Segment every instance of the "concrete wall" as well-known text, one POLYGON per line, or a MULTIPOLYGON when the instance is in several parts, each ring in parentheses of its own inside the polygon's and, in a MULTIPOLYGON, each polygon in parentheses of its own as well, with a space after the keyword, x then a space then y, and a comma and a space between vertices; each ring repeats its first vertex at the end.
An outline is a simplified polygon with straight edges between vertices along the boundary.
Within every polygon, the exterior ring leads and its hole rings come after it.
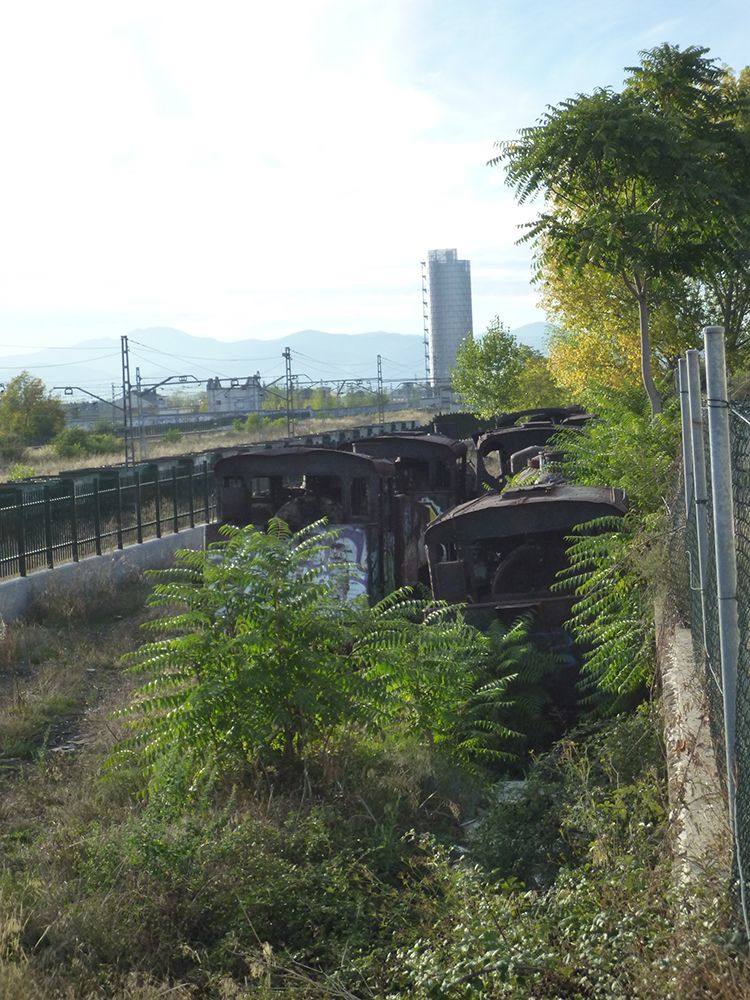
POLYGON ((91 593, 99 585, 122 585, 139 576, 144 570, 162 568, 170 565, 177 549, 200 549, 204 545, 205 525, 172 534, 98 556, 89 557, 77 563, 64 563, 52 570, 37 571, 26 577, 15 578, 0 582, 0 619, 7 623, 23 616, 35 606, 58 595, 78 591, 91 593))
POLYGON ((675 879, 678 884, 685 885, 702 876, 707 870, 725 866, 727 877, 731 868, 731 845, 727 804, 721 787, 715 753, 708 722, 709 714, 704 684, 695 662, 690 630, 677 621, 666 594, 660 594, 655 607, 657 663, 662 689, 662 702, 670 810, 670 826, 675 879))

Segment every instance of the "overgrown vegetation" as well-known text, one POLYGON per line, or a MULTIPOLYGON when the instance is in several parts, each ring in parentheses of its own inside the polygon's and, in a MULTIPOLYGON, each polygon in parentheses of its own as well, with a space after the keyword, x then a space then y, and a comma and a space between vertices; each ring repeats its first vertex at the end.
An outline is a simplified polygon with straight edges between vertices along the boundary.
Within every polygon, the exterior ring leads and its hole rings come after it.
POLYGON ((118 438, 110 433, 98 431, 88 431, 82 428, 68 427, 55 436, 52 442, 52 447, 56 455, 63 458, 76 458, 110 454, 116 451, 119 446, 118 438))
POLYGON ((468 407, 480 417, 490 418, 507 410, 562 405, 567 401, 567 393, 554 381, 547 359, 541 352, 519 342, 496 316, 481 338, 476 340, 469 335, 459 346, 451 378, 453 388, 468 407))

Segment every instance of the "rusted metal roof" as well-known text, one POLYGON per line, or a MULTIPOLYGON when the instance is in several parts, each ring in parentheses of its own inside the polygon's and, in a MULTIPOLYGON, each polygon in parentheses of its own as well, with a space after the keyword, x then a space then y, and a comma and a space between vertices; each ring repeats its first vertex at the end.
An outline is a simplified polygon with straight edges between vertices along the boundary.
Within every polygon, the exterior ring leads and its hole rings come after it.
POLYGON ((488 494, 460 505, 435 519, 426 529, 425 541, 429 544, 453 541, 466 542, 484 539, 512 537, 516 535, 570 530, 574 525, 608 515, 623 516, 627 509, 627 501, 624 491, 608 487, 594 487, 563 484, 537 484, 507 491, 503 494, 488 494))
POLYGON ((495 451, 500 451, 503 455, 508 456, 524 448, 534 445, 543 445, 556 433, 561 430, 561 425, 550 422, 534 422, 526 424, 508 427, 483 434, 477 442, 477 451, 479 456, 483 457, 495 451))
POLYGON ((389 478, 395 475, 394 463, 387 460, 335 449, 304 447, 292 447, 240 453, 220 460, 214 466, 215 476, 242 476, 246 478, 265 478, 277 476, 295 476, 306 475, 354 477, 376 477, 389 478))
POLYGON ((582 406, 575 404, 564 407, 541 407, 501 414, 496 419, 496 427, 500 429, 514 425, 521 417, 536 416, 546 422, 552 422, 556 423, 585 412, 582 406))
POLYGON ((467 448, 465 443, 443 435, 432 434, 420 435, 408 435, 394 434, 392 435, 381 435, 353 442, 352 447, 356 453, 391 459, 399 457, 427 460, 431 459, 452 460, 465 456, 467 448))

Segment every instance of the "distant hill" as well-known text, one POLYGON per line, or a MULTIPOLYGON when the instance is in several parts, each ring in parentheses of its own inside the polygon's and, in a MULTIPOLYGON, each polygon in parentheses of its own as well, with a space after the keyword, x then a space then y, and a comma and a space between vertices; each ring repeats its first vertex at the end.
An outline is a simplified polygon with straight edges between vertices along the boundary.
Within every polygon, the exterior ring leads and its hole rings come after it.
MULTIPOLYGON (((242 377, 259 371, 265 380, 272 380, 284 375, 283 349, 292 348, 292 368, 295 373, 314 381, 323 378, 374 378, 377 370, 377 354, 383 356, 383 378, 401 380, 425 376, 422 337, 380 331, 353 335, 306 330, 270 340, 250 339, 230 342, 208 337, 195 337, 175 328, 147 328, 129 332, 131 375, 134 382, 136 366, 145 380, 154 381, 172 374, 187 374, 203 379, 213 376, 242 377)), ((83 386, 108 397, 112 381, 118 386, 121 381, 120 343, 118 337, 83 341, 68 348, 51 348, 28 354, 0 357, 0 381, 6 381, 19 371, 26 370, 43 378, 48 386, 83 386)))
POLYGON ((550 324, 543 321, 523 325, 517 328, 512 331, 520 343, 524 344, 544 353, 546 353, 548 348, 548 337, 552 328, 550 324))
MULTIPOLYGON (((196 337, 178 329, 167 327, 155 327, 130 331, 131 378, 135 382, 135 369, 140 368, 142 379, 151 382, 173 375, 192 375, 201 380, 212 376, 243 377, 259 371, 266 382, 284 375, 283 349, 292 348, 292 371, 303 379, 374 378, 377 370, 377 355, 381 354, 384 378, 401 380, 424 377, 423 337, 380 331, 357 334, 333 334, 316 330, 304 330, 269 340, 222 341, 211 337, 196 337)), ((120 343, 119 337, 83 341, 68 348, 51 348, 33 353, 0 357, 0 381, 7 381, 19 371, 26 370, 42 378, 48 386, 81 386, 109 398, 112 383, 119 387, 121 380, 120 343)), ((524 325, 513 331, 523 343, 544 351, 548 324, 540 322, 524 325)))

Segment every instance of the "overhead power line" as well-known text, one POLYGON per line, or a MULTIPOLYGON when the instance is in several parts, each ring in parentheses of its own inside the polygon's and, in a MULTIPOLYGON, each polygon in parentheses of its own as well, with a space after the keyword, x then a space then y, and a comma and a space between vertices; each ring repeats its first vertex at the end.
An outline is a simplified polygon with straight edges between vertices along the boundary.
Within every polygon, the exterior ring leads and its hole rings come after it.
MULTIPOLYGON (((68 362, 62 362, 58 364, 50 364, 36 365, 31 363, 30 367, 37 369, 57 368, 78 365, 85 363, 90 363, 115 357, 118 356, 115 353, 104 355, 98 357, 68 362)), ((0 369, 9 370, 18 370, 19 365, 0 365, 0 369)))

